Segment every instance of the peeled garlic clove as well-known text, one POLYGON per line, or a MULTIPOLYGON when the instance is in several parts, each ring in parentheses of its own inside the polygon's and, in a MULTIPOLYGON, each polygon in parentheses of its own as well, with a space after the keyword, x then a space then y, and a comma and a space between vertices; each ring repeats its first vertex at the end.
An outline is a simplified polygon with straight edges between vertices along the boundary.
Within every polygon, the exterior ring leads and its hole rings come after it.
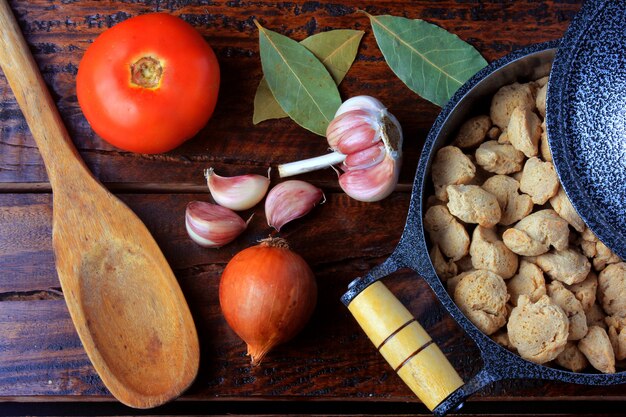
POLYGON ((230 177, 223 177, 216 174, 213 168, 210 168, 204 172, 207 179, 207 183, 212 196, 217 203, 222 206, 236 211, 246 210, 253 207, 261 201, 267 192, 270 182, 268 170, 268 177, 252 174, 230 177))
POLYGON ((376 145, 355 153, 348 155, 347 156, 343 163, 343 170, 348 171, 362 169, 367 169, 376 165, 383 161, 386 155, 385 145, 376 145))
POLYGON ((192 201, 186 206, 185 221, 186 229, 191 239, 199 245, 208 248, 215 248, 220 247, 232 241, 246 229, 247 223, 233 211, 227 208, 214 204, 198 201, 192 201))
POLYGON ((361 95, 350 98, 341 104, 337 111, 336 110, 335 118, 349 111, 356 110, 368 110, 372 112, 379 112, 386 109, 384 105, 378 100, 373 97, 365 95, 361 95))
POLYGON ((381 139, 381 127, 379 115, 373 113, 365 110, 354 110, 343 114, 333 119, 329 125, 326 134, 328 143, 331 148, 345 154, 357 152, 370 147, 381 139))
POLYGON ((372 202, 382 200, 392 193, 397 183, 399 174, 399 160, 386 156, 382 162, 368 169, 351 170, 343 174, 339 177, 339 182, 340 186, 347 195, 356 200, 366 202, 372 202))
POLYGON ((265 204, 265 209, 268 225, 275 228, 278 231, 287 223, 303 216, 310 212, 313 208, 324 196, 322 190, 306 182, 298 180, 290 180, 278 184, 268 193, 265 204))

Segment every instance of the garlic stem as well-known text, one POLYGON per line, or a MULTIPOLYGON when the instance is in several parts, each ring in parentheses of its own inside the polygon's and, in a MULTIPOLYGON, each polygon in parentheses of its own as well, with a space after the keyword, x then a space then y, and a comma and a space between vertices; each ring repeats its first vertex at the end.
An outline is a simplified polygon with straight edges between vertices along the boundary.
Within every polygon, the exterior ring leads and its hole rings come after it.
POLYGON ((338 164, 344 161, 346 157, 346 155, 336 151, 335 152, 324 155, 303 160, 279 165, 278 167, 279 175, 282 178, 298 175, 304 173, 322 169, 338 164))

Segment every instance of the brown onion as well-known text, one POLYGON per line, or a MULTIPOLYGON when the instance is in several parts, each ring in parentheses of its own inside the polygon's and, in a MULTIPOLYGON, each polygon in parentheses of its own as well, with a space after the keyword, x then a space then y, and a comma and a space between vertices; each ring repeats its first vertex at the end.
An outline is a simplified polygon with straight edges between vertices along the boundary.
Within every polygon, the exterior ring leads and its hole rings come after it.
POLYGON ((313 273, 303 258, 290 250, 286 241, 280 238, 269 238, 262 241, 259 245, 248 248, 235 255, 225 268, 220 281, 219 295, 221 308, 227 323, 247 345, 247 353, 251 356, 252 364, 257 365, 272 348, 289 340, 299 333, 308 321, 314 310, 317 299, 317 287, 313 273))

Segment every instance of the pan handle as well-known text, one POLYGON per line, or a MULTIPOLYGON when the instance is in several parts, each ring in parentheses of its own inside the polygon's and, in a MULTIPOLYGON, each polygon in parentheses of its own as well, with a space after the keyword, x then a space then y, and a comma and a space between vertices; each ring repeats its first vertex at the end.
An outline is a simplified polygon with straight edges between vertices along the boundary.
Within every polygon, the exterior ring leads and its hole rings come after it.
MULTIPOLYGON (((348 304, 348 308, 368 337, 391 366, 408 386, 431 411, 435 409, 465 383, 436 344, 414 317, 381 281, 375 281, 358 293, 348 304)), ((450 405, 445 412, 454 408, 450 405)), ((460 397, 459 402, 466 398, 460 397)))

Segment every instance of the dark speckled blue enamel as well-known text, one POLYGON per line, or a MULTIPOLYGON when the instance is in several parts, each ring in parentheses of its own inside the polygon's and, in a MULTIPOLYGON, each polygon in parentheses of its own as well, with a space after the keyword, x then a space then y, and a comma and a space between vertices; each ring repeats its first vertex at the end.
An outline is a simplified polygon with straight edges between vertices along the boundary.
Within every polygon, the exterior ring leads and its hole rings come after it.
POLYGON ((572 23, 563 39, 555 58, 548 89, 547 112, 546 122, 554 163, 564 189, 578 213, 599 239, 622 258, 626 260, 626 1, 596 0, 587 3, 572 23))
MULTIPOLYGON (((553 146, 564 148, 553 152, 553 157, 557 158, 561 179, 574 181, 573 189, 591 190, 594 208, 583 207, 585 196, 577 197, 569 187, 566 191, 571 198, 580 198, 575 205, 585 220, 606 244, 624 257, 624 220, 626 152, 625 132, 626 118, 626 0, 590 0, 585 5, 568 32, 567 49, 574 47, 570 35, 585 40, 587 47, 598 46, 601 57, 597 57, 598 72, 569 65, 566 75, 552 71, 548 95, 553 95, 557 85, 564 85, 563 100, 574 106, 575 110, 561 109, 558 116, 561 132, 555 134, 556 124, 550 126, 553 146), (574 143, 566 142, 568 129, 576 133, 574 143), (609 20, 606 24, 592 21, 600 16, 609 20), (594 170, 581 172, 580 167, 593 166, 594 170), (613 236, 607 236, 607 227, 612 227, 613 236), (601 123, 592 124, 598 117, 603 119, 601 123), (593 31, 593 36, 577 32, 593 31), (566 82, 558 78, 568 76, 566 82), (589 121, 583 125, 579 124, 583 120, 589 121), (595 218, 597 209, 601 215, 595 218), (569 128, 565 123, 574 123, 569 128), (562 152, 574 153, 568 156, 562 152)), ((498 380, 520 378, 556 380, 578 384, 597 385, 626 384, 626 372, 611 374, 589 373, 575 373, 531 363, 508 351, 487 337, 467 319, 452 300, 435 272, 430 259, 422 221, 429 180, 429 169, 436 151, 447 143, 463 121, 502 86, 513 82, 533 80, 550 73, 550 67, 559 46, 558 40, 515 51, 480 71, 458 90, 442 110, 432 127, 424 145, 416 173, 406 225, 399 245, 388 259, 365 276, 354 281, 341 299, 346 306, 367 286, 403 267, 414 269, 431 287, 445 308, 475 342, 481 353, 483 369, 440 404, 433 412, 440 417, 454 409, 466 398, 487 385, 498 380)), ((573 54, 589 65, 597 58, 589 51, 573 54)), ((550 112, 554 112, 556 97, 550 96, 549 100, 550 112)), ((567 56, 567 52, 559 53, 560 57, 567 56)))

